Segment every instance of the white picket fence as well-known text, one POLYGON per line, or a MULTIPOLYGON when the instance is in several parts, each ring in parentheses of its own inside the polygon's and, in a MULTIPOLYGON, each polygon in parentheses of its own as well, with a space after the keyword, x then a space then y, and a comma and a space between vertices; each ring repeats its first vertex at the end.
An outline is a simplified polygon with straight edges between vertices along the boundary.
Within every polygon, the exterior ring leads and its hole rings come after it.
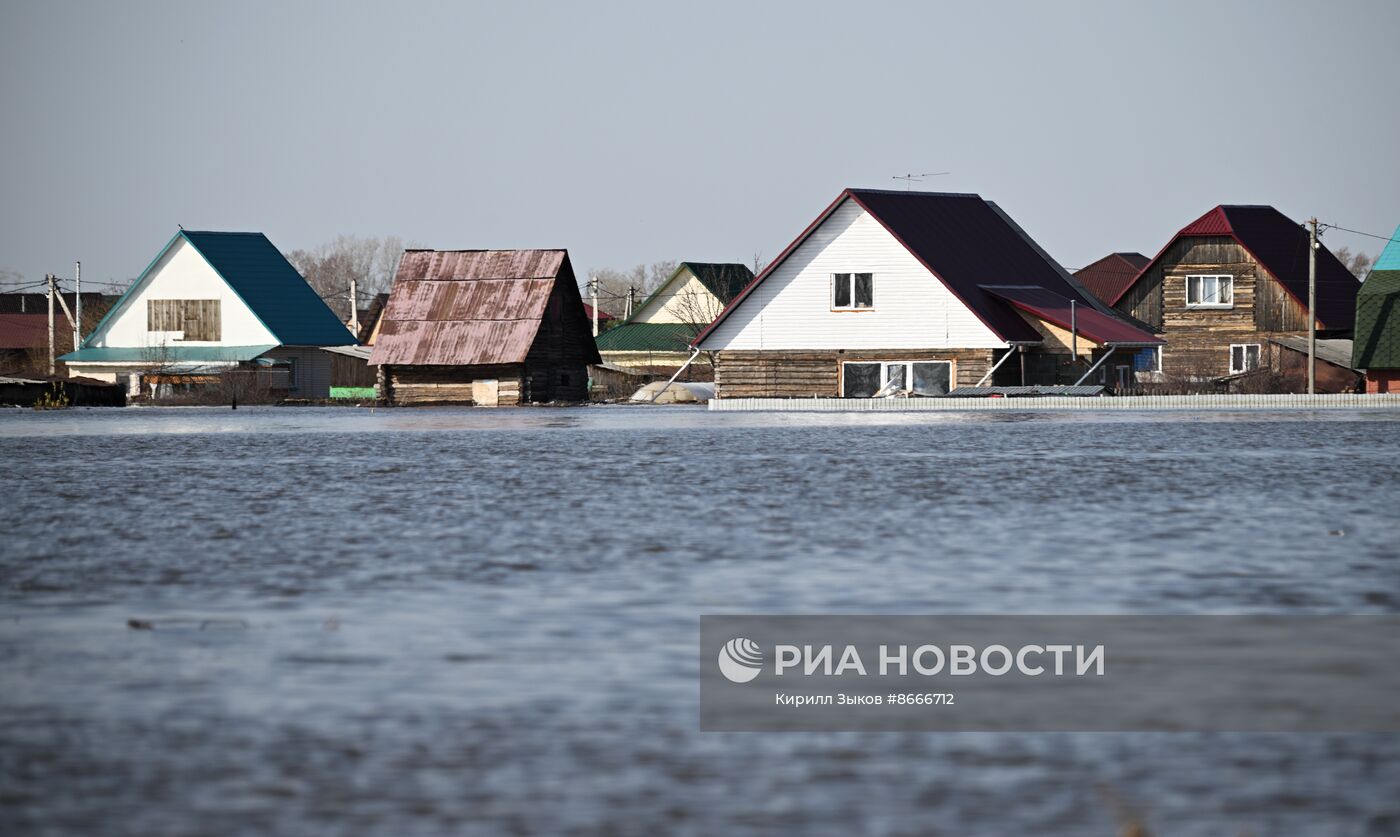
POLYGON ((1301 410, 1331 409, 1400 410, 1400 395, 1389 394, 1381 395, 1338 394, 1320 395, 1292 394, 1268 395, 1212 394, 1200 395, 1101 397, 971 398, 900 398, 878 399, 841 398, 719 398, 708 401, 710 411, 845 412, 968 411, 1139 410, 1301 410))

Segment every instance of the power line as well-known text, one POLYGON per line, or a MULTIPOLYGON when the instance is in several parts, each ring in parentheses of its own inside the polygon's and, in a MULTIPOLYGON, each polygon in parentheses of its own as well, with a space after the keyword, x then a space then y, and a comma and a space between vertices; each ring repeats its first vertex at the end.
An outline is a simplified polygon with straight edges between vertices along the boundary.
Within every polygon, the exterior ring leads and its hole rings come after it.
POLYGON ((1323 228, 1337 230, 1370 237, 1389 242, 1400 241, 1399 239, 1389 236, 1379 235, 1346 228, 1333 224, 1321 224, 1323 228))

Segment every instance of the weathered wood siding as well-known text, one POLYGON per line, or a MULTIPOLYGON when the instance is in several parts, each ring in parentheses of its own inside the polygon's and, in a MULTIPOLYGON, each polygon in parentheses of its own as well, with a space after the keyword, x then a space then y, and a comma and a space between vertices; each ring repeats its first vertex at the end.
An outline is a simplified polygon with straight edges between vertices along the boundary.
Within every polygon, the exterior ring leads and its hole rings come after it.
POLYGON ((221 299, 147 299, 147 331, 152 332, 182 332, 181 340, 218 342, 221 338, 221 299))
POLYGON ((518 405, 528 398, 527 388, 523 380, 524 370, 521 364, 494 366, 382 366, 384 380, 381 397, 392 403, 399 404, 456 403, 473 404, 473 380, 494 380, 498 382, 498 406, 518 405))
POLYGON ((528 380, 528 400, 538 402, 588 400, 588 364, 597 360, 596 348, 589 323, 581 317, 582 306, 570 296, 577 296, 577 289, 563 279, 555 283, 546 307, 545 315, 526 359, 526 373, 528 380))
POLYGON ((873 217, 848 198, 753 290, 749 297, 704 340, 703 349, 718 351, 776 350, 802 352, 826 350, 953 349, 1002 347, 1006 345, 873 217), (853 311, 832 311, 832 274, 865 271, 874 275, 873 308, 853 311))
POLYGON ((1234 344, 1259 344, 1262 367, 1276 363, 1276 349, 1267 338, 1272 334, 1307 331, 1307 310, 1235 240, 1218 237, 1185 237, 1174 244, 1125 295, 1115 308, 1159 331, 1167 343, 1163 350, 1163 373, 1169 378, 1212 378, 1230 375, 1230 346, 1234 344), (1186 276, 1198 274, 1227 274, 1234 277, 1232 309, 1186 308, 1186 276))
POLYGON ((955 385, 974 385, 990 368, 993 349, 891 349, 848 351, 724 351, 718 352, 715 374, 717 398, 749 397, 834 397, 840 395, 840 370, 842 362, 861 361, 896 361, 905 360, 952 361, 955 385))
POLYGON ((282 346, 267 352, 265 356, 270 358, 291 361, 295 364, 294 383, 288 394, 294 398, 319 399, 328 399, 331 382, 331 355, 316 347, 290 347, 282 346))

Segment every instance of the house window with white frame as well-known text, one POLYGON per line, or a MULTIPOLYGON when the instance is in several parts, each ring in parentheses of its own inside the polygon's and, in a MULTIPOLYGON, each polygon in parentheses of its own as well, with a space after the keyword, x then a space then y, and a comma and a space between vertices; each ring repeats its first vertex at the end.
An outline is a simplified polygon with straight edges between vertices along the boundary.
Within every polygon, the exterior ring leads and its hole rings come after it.
POLYGON ((1233 276, 1220 274, 1186 275, 1186 308, 1228 309, 1233 307, 1233 276))
POLYGON ((1162 369, 1162 346, 1157 346, 1140 348, 1133 358, 1133 371, 1144 373, 1160 373, 1162 369))
POLYGON ((1252 371, 1258 369, 1260 364, 1260 344, 1232 344, 1230 348, 1230 374, 1237 374, 1252 371))
POLYGON ((888 386, 893 391, 906 391, 925 396, 945 395, 952 386, 952 363, 948 361, 916 361, 858 361, 846 362, 841 365, 841 395, 848 398, 871 397, 888 386))
POLYGON ((832 281, 832 310, 863 310, 873 308, 873 273, 834 273, 832 281))

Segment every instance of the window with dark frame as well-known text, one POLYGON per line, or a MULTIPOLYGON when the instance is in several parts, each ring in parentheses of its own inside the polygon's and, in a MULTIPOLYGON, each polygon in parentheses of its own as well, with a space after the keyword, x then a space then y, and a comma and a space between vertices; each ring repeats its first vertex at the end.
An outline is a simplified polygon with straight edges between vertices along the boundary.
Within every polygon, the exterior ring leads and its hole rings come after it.
POLYGON ((836 310, 860 310, 873 308, 873 273, 834 273, 832 284, 832 308, 836 310))
POLYGON ((929 396, 943 395, 950 391, 952 380, 952 363, 948 361, 867 361, 846 362, 841 365, 841 392, 843 397, 852 398, 871 397, 893 381, 899 390, 906 390, 918 395, 929 396))

